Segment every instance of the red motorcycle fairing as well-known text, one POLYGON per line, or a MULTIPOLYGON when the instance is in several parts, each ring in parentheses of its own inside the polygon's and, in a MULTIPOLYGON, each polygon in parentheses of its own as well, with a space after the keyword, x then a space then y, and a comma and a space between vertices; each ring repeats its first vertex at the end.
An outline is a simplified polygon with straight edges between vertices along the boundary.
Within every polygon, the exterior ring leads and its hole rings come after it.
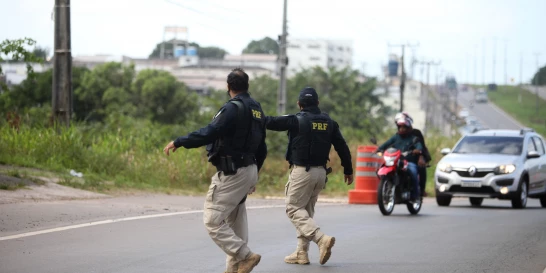
POLYGON ((395 171, 396 169, 396 165, 392 165, 394 166, 383 166, 377 171, 377 175, 380 176, 384 176, 390 173, 395 171))

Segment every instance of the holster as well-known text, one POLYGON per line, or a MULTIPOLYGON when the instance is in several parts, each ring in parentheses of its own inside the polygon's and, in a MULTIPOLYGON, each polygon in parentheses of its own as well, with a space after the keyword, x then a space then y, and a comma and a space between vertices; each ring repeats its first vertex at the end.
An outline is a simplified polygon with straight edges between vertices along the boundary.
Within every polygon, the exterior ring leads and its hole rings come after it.
POLYGON ((212 161, 213 165, 217 167, 217 171, 222 171, 226 175, 231 175, 236 174, 239 168, 248 166, 256 163, 256 158, 252 155, 245 155, 241 157, 223 156, 218 156, 212 161))
POLYGON ((328 181, 328 175, 333 171, 331 167, 326 168, 326 167, 325 165, 326 173, 326 181, 325 183, 329 182, 328 181))

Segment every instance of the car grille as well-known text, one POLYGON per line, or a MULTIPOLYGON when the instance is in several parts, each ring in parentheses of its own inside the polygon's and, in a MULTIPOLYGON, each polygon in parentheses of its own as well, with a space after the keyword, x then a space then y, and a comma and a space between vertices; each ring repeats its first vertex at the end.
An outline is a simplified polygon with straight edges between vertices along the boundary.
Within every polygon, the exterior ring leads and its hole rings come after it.
POLYGON ((488 194, 492 194, 496 193, 494 189, 492 187, 488 186, 483 186, 479 188, 467 187, 462 187, 458 185, 454 185, 450 187, 449 192, 456 193, 469 193, 488 194))
POLYGON ((457 174, 462 177, 483 177, 492 172, 489 172, 479 171, 474 174, 474 176, 471 176, 468 171, 456 171, 457 174))

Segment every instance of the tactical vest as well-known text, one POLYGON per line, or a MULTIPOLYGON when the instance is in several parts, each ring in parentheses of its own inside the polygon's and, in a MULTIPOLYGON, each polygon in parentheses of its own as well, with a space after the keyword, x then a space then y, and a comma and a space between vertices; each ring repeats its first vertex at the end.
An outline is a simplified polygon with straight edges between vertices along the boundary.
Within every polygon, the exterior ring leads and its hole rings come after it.
POLYGON ((326 113, 314 114, 307 112, 301 112, 295 115, 298 118, 299 128, 298 134, 290 137, 291 142, 288 148, 287 155, 287 159, 289 163, 301 166, 325 166, 329 158, 329 154, 331 147, 331 138, 333 130, 333 122, 326 113))
POLYGON ((209 147, 206 148, 209 152, 209 157, 213 154, 223 156, 231 156, 235 160, 254 156, 265 134, 265 116, 259 104, 254 100, 252 98, 243 96, 231 99, 227 102, 237 105, 237 120, 233 134, 222 136, 209 147))

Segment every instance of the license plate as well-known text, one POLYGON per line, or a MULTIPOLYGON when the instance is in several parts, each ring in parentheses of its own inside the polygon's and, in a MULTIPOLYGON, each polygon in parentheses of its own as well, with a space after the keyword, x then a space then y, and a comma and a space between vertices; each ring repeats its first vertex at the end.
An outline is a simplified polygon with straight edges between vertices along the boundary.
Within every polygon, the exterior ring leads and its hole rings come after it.
POLYGON ((464 187, 482 187, 481 182, 461 182, 461 186, 464 187))

